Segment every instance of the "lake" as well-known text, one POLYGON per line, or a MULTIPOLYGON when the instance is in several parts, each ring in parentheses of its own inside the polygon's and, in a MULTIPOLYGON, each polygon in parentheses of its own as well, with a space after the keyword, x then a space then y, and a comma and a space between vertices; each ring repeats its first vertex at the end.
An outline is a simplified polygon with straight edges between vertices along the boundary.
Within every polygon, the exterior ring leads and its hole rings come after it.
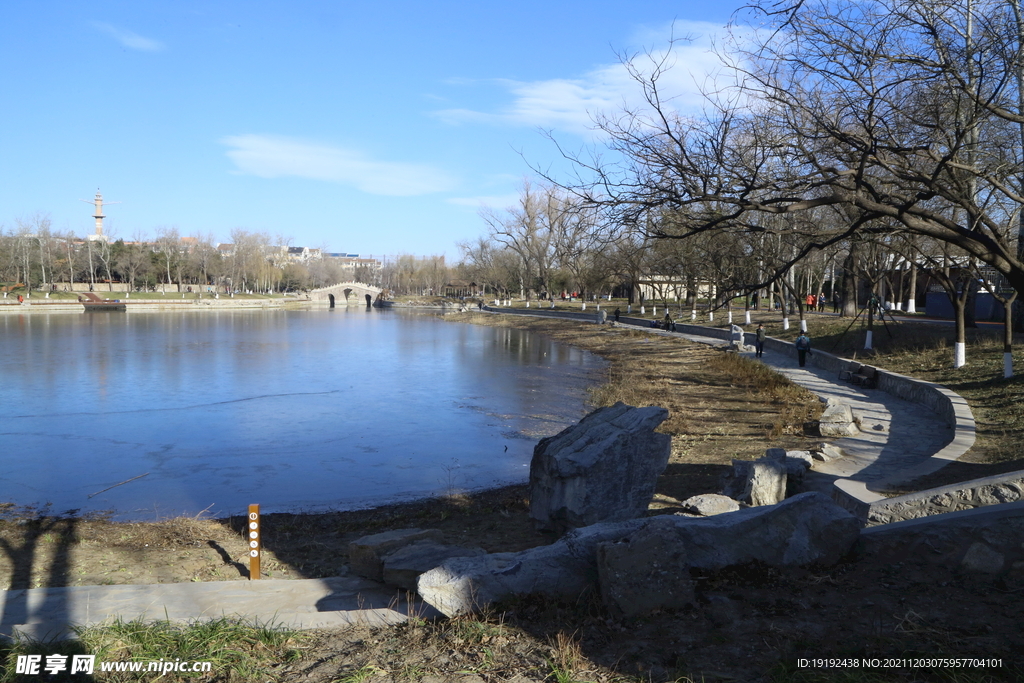
POLYGON ((0 337, 3 344, 0 499, 23 505, 50 503, 52 512, 114 510, 119 519, 146 520, 184 514, 240 515, 250 503, 260 503, 264 512, 351 509, 444 493, 526 481, 533 444, 585 415, 586 388, 600 380, 605 362, 589 353, 518 330, 442 322, 434 316, 358 308, 294 310, 2 315, 0 337))

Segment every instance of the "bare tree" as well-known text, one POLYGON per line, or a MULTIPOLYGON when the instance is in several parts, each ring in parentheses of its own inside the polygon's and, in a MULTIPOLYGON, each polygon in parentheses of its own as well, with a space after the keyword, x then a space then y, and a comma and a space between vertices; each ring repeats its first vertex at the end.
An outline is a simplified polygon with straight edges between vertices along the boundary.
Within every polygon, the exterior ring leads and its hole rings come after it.
MULTIPOLYGON (((766 282, 793 277, 791 267, 817 251, 834 248, 855 238, 901 233, 946 243, 998 272, 1019 292, 1024 291, 1024 260, 1016 242, 1022 194, 1019 180, 1024 177, 1021 36, 1018 6, 997 0, 934 3, 929 0, 796 0, 786 7, 764 1, 751 5, 752 23, 764 26, 749 43, 737 43, 733 55, 737 85, 710 97, 704 114, 687 118, 671 110, 671 96, 661 91, 667 61, 641 57, 627 63, 646 97, 648 108, 598 120, 619 160, 610 165, 600 156, 569 155, 579 169, 579 181, 569 184, 577 194, 614 212, 619 225, 647 226, 646 214, 669 211, 680 218, 667 230, 656 224, 652 237, 689 239, 700 234, 758 233, 785 237, 795 248, 766 275, 766 282), (808 220, 778 224, 765 217, 809 215, 820 207, 836 207, 847 219, 827 226, 808 220)), ((856 269, 857 251, 850 251, 848 272, 856 269)))

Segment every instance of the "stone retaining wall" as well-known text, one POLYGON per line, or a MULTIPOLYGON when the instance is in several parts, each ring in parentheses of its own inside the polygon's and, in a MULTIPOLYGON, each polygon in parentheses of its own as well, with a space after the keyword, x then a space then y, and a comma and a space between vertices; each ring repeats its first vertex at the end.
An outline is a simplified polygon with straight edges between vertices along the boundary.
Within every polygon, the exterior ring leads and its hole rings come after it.
POLYGON ((974 509, 893 523, 862 530, 858 543, 861 552, 894 565, 898 563, 929 564, 995 577, 1011 575, 1017 580, 1024 579, 1024 500, 994 507, 974 509))
POLYGON ((954 512, 1024 500, 1024 470, 973 480, 952 485, 880 500, 868 504, 862 514, 869 526, 884 524, 950 512, 954 512))

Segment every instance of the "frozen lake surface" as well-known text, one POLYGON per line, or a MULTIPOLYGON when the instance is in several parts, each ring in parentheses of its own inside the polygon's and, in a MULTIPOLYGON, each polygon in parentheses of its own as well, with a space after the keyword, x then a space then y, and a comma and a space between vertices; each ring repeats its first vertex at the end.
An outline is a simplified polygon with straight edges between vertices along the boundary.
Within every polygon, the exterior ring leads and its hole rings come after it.
POLYGON ((356 308, 185 313, 134 313, 0 315, 4 407, 0 421, 0 500, 22 505, 51 503, 53 512, 115 510, 119 518, 145 520, 208 510, 213 515, 241 514, 249 503, 259 503, 266 512, 357 508, 440 493, 525 481, 533 446, 538 438, 556 433, 585 414, 586 387, 598 381, 604 362, 592 354, 516 330, 442 322, 431 316, 356 308), (139 479, 102 491, 139 475, 139 479))

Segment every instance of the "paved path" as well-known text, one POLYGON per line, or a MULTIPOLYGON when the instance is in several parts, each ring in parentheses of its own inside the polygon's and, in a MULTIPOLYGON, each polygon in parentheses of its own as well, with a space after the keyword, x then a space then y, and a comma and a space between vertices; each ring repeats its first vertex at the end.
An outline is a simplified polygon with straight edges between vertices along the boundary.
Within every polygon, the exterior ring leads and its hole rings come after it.
MULTIPOLYGON (((68 624, 93 625, 118 617, 127 620, 146 618, 184 621, 231 616, 297 628, 330 628, 361 622, 379 626, 405 620, 409 612, 429 617, 437 613, 420 602, 408 603, 404 596, 375 582, 349 576, 326 579, 238 581, 145 585, 69 587, 0 591, 0 634, 11 635, 15 630, 35 638, 59 637, 68 634, 68 624)), ((813 367, 799 368, 795 359, 766 350, 762 361, 821 397, 836 397, 849 404, 862 422, 862 434, 833 441, 848 457, 816 465, 808 481, 811 487, 829 493, 836 478, 848 478, 869 484, 873 488, 900 481, 900 472, 923 462, 952 439, 952 432, 937 415, 922 406, 904 401, 878 390, 868 390, 840 381, 832 373, 813 367)), ((680 337, 721 347, 726 342, 707 337, 649 329, 650 333, 680 337)))
MULTIPOLYGON (((942 418, 925 406, 903 400, 878 389, 869 389, 839 380, 835 373, 811 366, 799 367, 797 360, 786 355, 766 350, 760 360, 775 369, 795 383, 808 389, 823 399, 833 397, 851 406, 855 416, 860 418, 862 430, 858 436, 841 438, 831 442, 844 451, 847 457, 829 462, 816 464, 808 482, 812 488, 830 494, 833 480, 845 478, 863 482, 875 490, 900 484, 908 477, 901 475, 924 463, 953 439, 953 431, 942 418)), ((695 342, 721 347, 729 344, 719 339, 684 333, 672 333, 651 328, 650 333, 684 338, 695 342)), ((755 354, 750 352, 742 355, 753 359, 755 354)))
POLYGON ((15 630, 33 638, 44 639, 68 636, 68 624, 93 625, 119 618, 128 621, 140 618, 181 622, 236 616, 255 622, 303 629, 340 627, 359 623, 382 625, 403 622, 410 613, 425 617, 438 615, 433 609, 418 601, 408 602, 404 593, 359 577, 344 576, 324 579, 237 581, 107 586, 84 586, 0 591, 0 633, 9 637, 15 630))

